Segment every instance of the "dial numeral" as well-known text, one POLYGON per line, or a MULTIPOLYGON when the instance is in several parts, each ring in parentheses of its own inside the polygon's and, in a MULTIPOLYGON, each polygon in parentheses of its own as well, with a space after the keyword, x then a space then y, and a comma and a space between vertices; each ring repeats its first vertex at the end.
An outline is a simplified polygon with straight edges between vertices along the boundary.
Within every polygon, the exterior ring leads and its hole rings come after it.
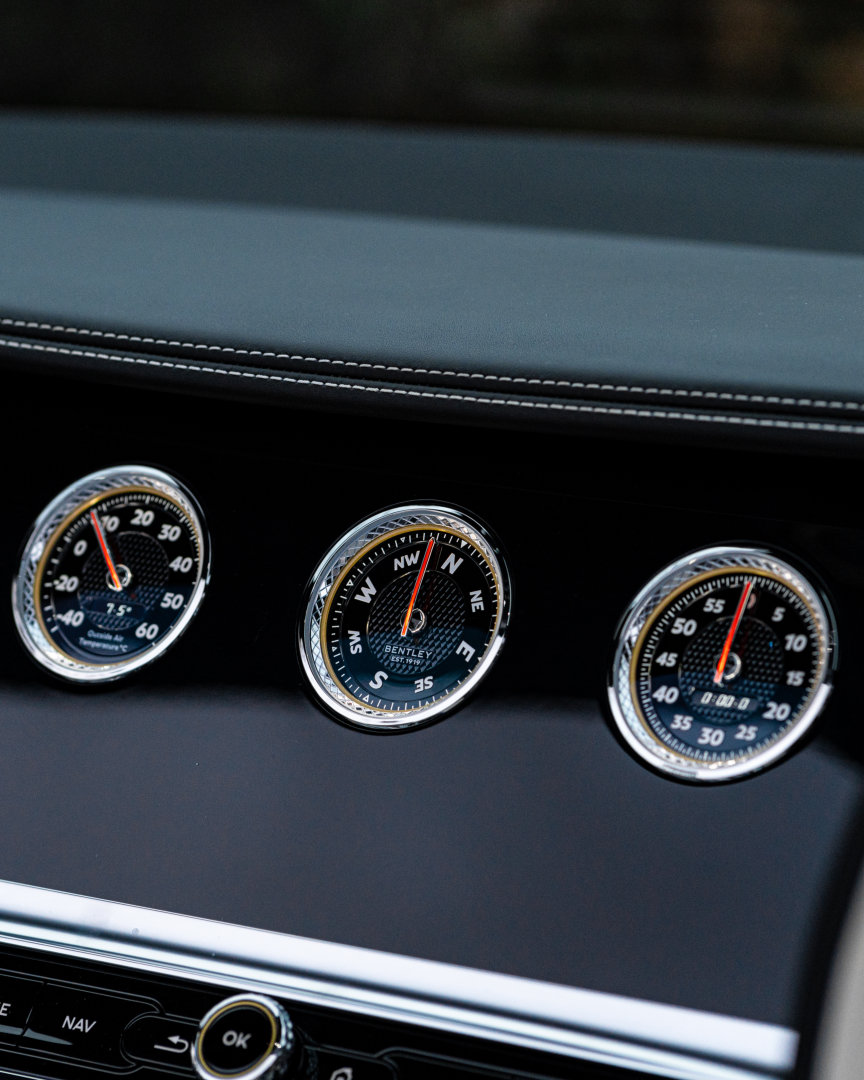
POLYGON ((797 635, 791 634, 785 635, 785 650, 799 653, 804 651, 807 646, 807 637, 802 634, 797 635))
POLYGON ((476 650, 463 640, 455 651, 457 655, 463 655, 469 664, 475 654, 476 650))
POLYGON ((83 624, 85 616, 83 611, 79 610, 71 610, 60 613, 55 616, 58 621, 75 628, 79 627, 83 624))
POLYGON ((368 576, 363 587, 355 597, 356 600, 363 603, 370 604, 373 597, 378 591, 368 576))
POLYGON ((464 561, 462 557, 456 558, 455 553, 450 553, 441 565, 440 570, 448 570, 451 575, 455 574, 464 561))
POLYGON ((775 720, 784 720, 788 718, 791 712, 791 706, 787 703, 778 703, 774 701, 769 701, 766 709, 762 715, 764 719, 775 720))
POLYGON ((416 564, 419 562, 421 553, 418 549, 417 551, 394 558, 394 571, 402 569, 416 564))

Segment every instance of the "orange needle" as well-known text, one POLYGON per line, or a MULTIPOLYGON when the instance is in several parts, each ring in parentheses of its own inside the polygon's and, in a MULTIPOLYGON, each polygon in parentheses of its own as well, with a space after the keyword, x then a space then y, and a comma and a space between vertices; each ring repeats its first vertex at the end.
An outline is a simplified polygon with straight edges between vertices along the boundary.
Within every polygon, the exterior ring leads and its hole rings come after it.
POLYGON ((409 624, 417 596, 429 561, 434 544, 434 537, 428 542, 425 554, 413 591, 406 615, 403 624, 400 637, 405 637, 408 631, 409 624))
POLYGON ((754 584, 752 579, 745 584, 729 631, 727 635, 721 655, 717 665, 713 680, 715 684, 720 684, 724 673, 734 639, 743 615, 748 599, 754 584))
POLYGON ((101 550, 112 580, 115 587, 118 591, 122 591, 122 586, 96 514, 95 510, 91 510, 90 514, 90 518, 100 546, 101 550))

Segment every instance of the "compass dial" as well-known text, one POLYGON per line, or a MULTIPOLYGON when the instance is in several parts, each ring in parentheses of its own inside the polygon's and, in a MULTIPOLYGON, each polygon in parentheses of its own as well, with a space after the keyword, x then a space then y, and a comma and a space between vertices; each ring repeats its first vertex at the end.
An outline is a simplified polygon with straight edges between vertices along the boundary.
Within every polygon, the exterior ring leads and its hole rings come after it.
POLYGON ((833 665, 833 624, 825 601, 797 570, 777 557, 761 550, 729 547, 700 551, 674 564, 655 578, 634 602, 619 639, 609 691, 613 715, 624 738, 637 754, 657 769, 682 778, 701 781, 721 780, 757 771, 787 752, 812 723, 828 696, 833 665))
POLYGON ((336 544, 314 574, 301 635, 301 657, 315 693, 341 718, 365 727, 399 729, 423 723, 456 705, 487 670, 501 646, 509 608, 509 584, 503 564, 486 530, 461 512, 436 506, 409 506, 387 510, 360 524, 336 544))
POLYGON ((209 574, 209 547, 201 513, 191 495, 175 479, 153 468, 131 466, 110 469, 89 475, 61 493, 40 516, 26 544, 13 589, 13 607, 18 631, 31 654, 54 673, 75 681, 97 682, 115 679, 151 661, 178 637, 198 608, 209 574))

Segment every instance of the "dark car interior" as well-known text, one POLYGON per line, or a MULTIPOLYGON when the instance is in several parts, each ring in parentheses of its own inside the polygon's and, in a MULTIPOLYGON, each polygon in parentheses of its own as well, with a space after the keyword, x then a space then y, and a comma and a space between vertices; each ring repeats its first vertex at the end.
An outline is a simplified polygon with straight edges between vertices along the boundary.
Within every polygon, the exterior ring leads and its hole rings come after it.
POLYGON ((839 6, 796 3, 439 3, 420 11, 322 2, 213 9, 207 25, 165 7, 162 24, 96 3, 85 21, 48 2, 0 16, 0 328, 5 492, 0 552, 12 593, 0 630, 4 751, 0 759, 0 1075, 48 1080, 106 1076, 325 1080, 761 1080, 857 1077, 864 987, 864 753, 853 673, 864 650, 864 513, 856 494, 864 425, 864 163, 864 25, 839 6))

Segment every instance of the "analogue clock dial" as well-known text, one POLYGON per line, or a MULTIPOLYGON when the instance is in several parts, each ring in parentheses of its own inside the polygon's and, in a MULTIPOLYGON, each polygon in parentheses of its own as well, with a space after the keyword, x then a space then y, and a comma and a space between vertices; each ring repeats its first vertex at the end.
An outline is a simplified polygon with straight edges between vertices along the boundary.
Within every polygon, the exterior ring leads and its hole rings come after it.
POLYGON ((28 539, 13 590, 15 618, 24 643, 37 660, 57 674, 78 681, 104 681, 117 678, 155 658, 182 632, 201 601, 209 569, 209 548, 201 514, 192 496, 170 476, 155 469, 130 466, 90 474, 60 494, 43 512, 28 539))
POLYGON ((833 659, 833 626, 825 600, 797 570, 781 559, 756 549, 718 548, 695 553, 659 574, 635 600, 621 633, 610 684, 610 702, 619 729, 632 748, 654 767, 678 777, 702 781, 719 780, 759 770, 785 753, 805 733, 828 696, 833 659))
POLYGON ((509 603, 509 588, 502 562, 485 529, 462 513, 444 507, 396 507, 364 522, 342 538, 318 568, 313 580, 301 636, 301 657, 314 689, 327 706, 344 719, 366 727, 403 728, 426 721, 457 704, 487 669, 502 644, 509 603))

